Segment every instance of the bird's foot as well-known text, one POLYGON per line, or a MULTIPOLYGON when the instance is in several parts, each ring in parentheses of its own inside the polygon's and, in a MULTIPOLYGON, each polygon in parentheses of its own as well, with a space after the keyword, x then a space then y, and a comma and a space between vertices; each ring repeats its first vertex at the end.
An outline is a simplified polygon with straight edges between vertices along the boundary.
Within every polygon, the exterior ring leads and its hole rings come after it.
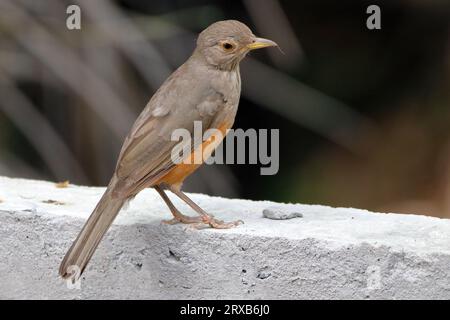
POLYGON ((221 220, 219 220, 215 218, 211 215, 205 215, 201 216, 203 224, 208 225, 212 228, 219 229, 228 229, 236 227, 239 225, 245 223, 241 220, 240 220, 229 222, 225 222, 221 220))
POLYGON ((173 216, 175 217, 169 220, 162 220, 162 223, 171 225, 179 223, 190 224, 195 224, 204 222, 201 216, 196 217, 192 217, 184 215, 180 213, 177 213, 179 214, 173 216))
POLYGON ((235 227, 244 222, 240 220, 227 223, 223 221, 217 219, 212 215, 206 212, 194 202, 185 194, 180 190, 172 185, 165 185, 165 186, 187 204, 195 211, 200 215, 194 218, 192 217, 188 217, 187 216, 188 220, 182 221, 180 217, 187 217, 180 213, 170 201, 167 196, 161 188, 161 186, 157 186, 156 189, 160 194, 166 202, 170 209, 175 219, 181 222, 190 224, 190 227, 198 229, 203 228, 207 226, 217 229, 227 229, 235 227))
POLYGON ((180 223, 187 224, 189 228, 198 229, 203 229, 209 227, 216 229, 228 229, 233 228, 239 225, 245 223, 241 220, 229 222, 225 222, 221 220, 217 219, 212 215, 207 215, 195 217, 191 217, 180 214, 170 220, 163 220, 162 223, 171 225, 180 223))

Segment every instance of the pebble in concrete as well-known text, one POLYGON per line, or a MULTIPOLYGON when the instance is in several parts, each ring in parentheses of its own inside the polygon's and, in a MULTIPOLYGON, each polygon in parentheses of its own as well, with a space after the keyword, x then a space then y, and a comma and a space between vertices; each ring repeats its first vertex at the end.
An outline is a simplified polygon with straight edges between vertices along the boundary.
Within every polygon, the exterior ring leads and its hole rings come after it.
POLYGON ((269 207, 263 210, 263 217, 268 219, 277 220, 285 220, 295 218, 302 218, 304 214, 297 212, 291 212, 286 210, 286 208, 279 207, 273 206, 275 207, 269 207))

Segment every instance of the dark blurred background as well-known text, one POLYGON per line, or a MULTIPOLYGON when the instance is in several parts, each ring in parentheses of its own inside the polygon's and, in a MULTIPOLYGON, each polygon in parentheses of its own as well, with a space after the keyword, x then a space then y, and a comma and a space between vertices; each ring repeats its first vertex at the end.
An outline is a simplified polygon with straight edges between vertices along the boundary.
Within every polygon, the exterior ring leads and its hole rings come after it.
POLYGON ((226 165, 204 166, 186 182, 184 190, 231 197, 358 207, 380 211, 414 213, 450 218, 450 0, 356 1, 290 1, 270 0, 218 1, 148 1, 126 0, 116 1, 0 0, 0 175, 61 181, 68 180, 75 184, 105 185, 110 177, 124 137, 136 117, 165 78, 190 55, 195 45, 196 34, 213 22, 225 19, 237 19, 249 25, 255 34, 278 41, 284 53, 271 49, 254 52, 241 64, 243 91, 235 128, 280 128, 280 169, 278 175, 261 177, 259 165, 226 165), (81 6, 81 30, 67 30, 66 25, 66 8, 70 3, 81 6), (366 9, 371 3, 381 6, 381 30, 368 30, 366 9))

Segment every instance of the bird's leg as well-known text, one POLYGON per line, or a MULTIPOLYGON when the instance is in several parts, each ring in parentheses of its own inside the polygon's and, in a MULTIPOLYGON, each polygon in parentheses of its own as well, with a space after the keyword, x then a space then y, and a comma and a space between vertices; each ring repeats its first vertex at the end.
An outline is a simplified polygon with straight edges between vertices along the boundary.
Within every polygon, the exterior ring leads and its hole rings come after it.
POLYGON ((202 222, 202 217, 192 217, 184 215, 176 208, 167 195, 164 191, 160 186, 154 186, 155 190, 157 191, 164 201, 169 208, 174 218, 170 220, 163 220, 164 223, 170 224, 174 224, 179 223, 179 222, 188 224, 193 223, 198 223, 202 222))
POLYGON ((187 196, 187 195, 177 188, 171 185, 167 185, 167 188, 171 191, 187 204, 200 215, 201 221, 202 222, 209 225, 213 228, 222 229, 226 229, 238 226, 238 225, 243 223, 243 221, 239 220, 227 223, 220 220, 216 219, 211 215, 207 213, 187 196))

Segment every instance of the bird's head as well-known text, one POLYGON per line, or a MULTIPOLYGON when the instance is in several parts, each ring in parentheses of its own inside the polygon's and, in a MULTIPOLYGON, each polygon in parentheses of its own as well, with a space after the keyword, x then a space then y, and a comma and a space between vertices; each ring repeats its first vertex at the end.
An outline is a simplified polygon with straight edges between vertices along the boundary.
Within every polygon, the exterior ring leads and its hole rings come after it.
POLYGON ((237 67, 239 63, 246 55, 251 50, 274 46, 278 45, 270 40, 256 37, 246 25, 236 20, 227 20, 214 23, 201 32, 197 40, 197 44, 196 53, 202 56, 208 64, 212 65, 220 69, 227 70, 231 70, 237 67))

